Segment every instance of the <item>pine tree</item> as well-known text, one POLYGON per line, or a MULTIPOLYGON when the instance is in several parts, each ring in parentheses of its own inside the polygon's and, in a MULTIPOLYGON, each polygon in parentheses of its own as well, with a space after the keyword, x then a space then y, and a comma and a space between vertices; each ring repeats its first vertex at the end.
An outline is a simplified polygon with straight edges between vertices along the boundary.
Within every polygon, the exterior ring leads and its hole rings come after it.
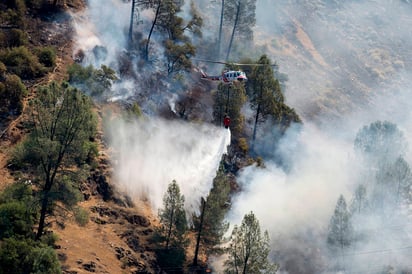
POLYGON ((176 247, 180 247, 184 242, 184 237, 187 230, 187 221, 184 209, 184 196, 180 194, 180 189, 178 185, 174 179, 171 184, 169 184, 167 191, 163 199, 163 208, 159 210, 159 215, 161 227, 161 232, 165 238, 165 247, 167 250, 171 246, 176 247))
POLYGON ((398 157, 404 153, 407 144, 402 132, 398 129, 397 125, 387 121, 376 121, 368 126, 364 126, 357 134, 354 143, 355 148, 368 162, 374 168, 379 168, 379 166, 394 162, 398 157))
POLYGON ((185 1, 179 0, 139 0, 138 5, 143 8, 148 9, 154 9, 155 15, 148 36, 146 40, 143 55, 145 60, 149 60, 149 48, 152 35, 155 30, 156 29, 163 33, 167 34, 167 38, 163 40, 164 45, 166 49, 166 57, 169 59, 167 63, 169 76, 172 72, 184 69, 189 69, 191 66, 190 57, 194 55, 195 51, 195 47, 189 42, 189 37, 185 35, 185 31, 190 31, 196 36, 202 36, 201 28, 203 24, 202 19, 193 2, 191 4, 190 14, 191 16, 190 20, 186 21, 178 15, 181 11, 185 1), (180 66, 175 65, 180 63, 180 66))
POLYGON ((351 214, 355 214, 356 215, 364 213, 368 210, 369 206, 369 204, 367 196, 367 191, 366 187, 362 184, 361 184, 356 188, 355 193, 350 206, 350 210, 351 214))
MULTIPOLYGON (((24 143, 24 161, 34 166, 40 172, 39 177, 43 179, 40 181, 39 188, 41 195, 41 207, 40 216, 36 239, 40 238, 46 225, 46 218, 48 213, 52 211, 52 203, 57 197, 53 190, 64 186, 69 179, 64 169, 68 167, 73 168, 73 164, 79 163, 79 159, 85 160, 89 152, 84 150, 88 147, 89 139, 95 134, 96 124, 91 108, 92 104, 89 98, 79 91, 70 86, 66 83, 59 85, 53 81, 49 86, 41 87, 37 90, 37 97, 31 102, 31 120, 33 127, 29 136, 24 143)), ((69 180, 74 183, 76 180, 69 180)))
POLYGON ((260 64, 254 68, 250 77, 250 84, 248 85, 250 88, 249 94, 252 109, 255 110, 255 115, 253 133, 252 141, 255 141, 258 123, 265 121, 270 115, 274 116, 277 107, 284 102, 284 97, 280 89, 279 82, 274 77, 274 73, 269 60, 266 55, 263 55, 256 64, 260 64))
POLYGON ((411 193, 410 193, 412 181, 412 174, 408 163, 404 159, 403 157, 399 157, 394 163, 385 165, 381 164, 376 176, 376 182, 373 187, 373 191, 371 201, 375 209, 378 209, 380 214, 384 216, 390 216, 394 214, 396 210, 409 205, 411 201, 411 193))
POLYGON ((197 259, 200 245, 201 243, 207 254, 208 253, 213 253, 215 247, 220 244, 223 237, 230 225, 225 220, 225 215, 228 210, 227 204, 229 199, 230 191, 230 186, 227 177, 222 166, 218 171, 213 183, 213 187, 206 199, 207 200, 202 199, 201 216, 193 218, 195 227, 198 234, 193 265, 197 265, 197 259))
POLYGON ((275 273, 277 269, 277 265, 269 262, 268 256, 270 251, 269 240, 269 236, 266 230, 262 235, 259 223, 252 211, 244 216, 241 226, 235 226, 232 232, 230 246, 228 249, 229 257, 225 264, 225 273, 236 274, 240 273, 244 274, 251 273, 275 273))
POLYGON ((350 245, 352 241, 353 237, 353 230, 350 218, 349 210, 348 212, 346 201, 343 195, 340 195, 335 208, 334 213, 330 220, 328 236, 327 241, 331 248, 334 249, 342 250, 350 245))
POLYGON ((224 15, 225 21, 233 25, 231 36, 226 56, 226 60, 229 60, 230 55, 234 38, 236 33, 240 36, 244 37, 246 41, 253 41, 253 28, 256 22, 256 0, 226 0, 224 3, 224 15))

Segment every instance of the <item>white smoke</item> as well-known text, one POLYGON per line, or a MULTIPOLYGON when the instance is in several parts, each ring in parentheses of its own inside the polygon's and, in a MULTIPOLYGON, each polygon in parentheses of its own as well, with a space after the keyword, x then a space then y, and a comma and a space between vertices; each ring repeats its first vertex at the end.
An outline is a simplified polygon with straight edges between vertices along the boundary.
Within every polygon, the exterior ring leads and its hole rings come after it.
MULTIPOLYGON (((238 181, 242 190, 233 200, 232 209, 227 218, 233 224, 239 224, 245 213, 252 210, 260 221, 262 228, 270 232, 274 254, 273 260, 281 263, 282 271, 293 273, 317 273, 329 267, 322 260, 311 269, 316 254, 325 255, 326 230, 338 196, 342 193, 349 202, 359 178, 361 168, 353 155, 353 140, 361 127, 377 120, 388 120, 399 125, 411 145, 412 141, 411 103, 410 42, 410 11, 396 1, 350 1, 339 3, 340 10, 329 9, 328 4, 339 1, 310 1, 270 0, 257 1, 257 26, 255 36, 261 39, 257 44, 266 46, 273 60, 280 64, 280 70, 288 74, 286 97, 288 104, 297 109, 305 123, 300 133, 290 131, 280 142, 280 154, 291 170, 285 171, 266 158, 266 168, 248 167, 238 173, 238 181), (286 269, 285 264, 300 264, 306 269, 301 271, 286 269), (304 253, 305 257, 296 259, 291 250, 304 253), (295 39, 293 44, 285 38, 291 34, 295 39), (312 117, 319 118, 320 123, 311 122, 312 117), (372 79, 361 79, 365 74, 372 79)), ((155 210, 162 206, 162 198, 169 182, 176 180, 186 198, 186 209, 192 212, 198 209, 200 197, 207 195, 221 157, 230 139, 229 131, 210 126, 155 119, 127 123, 120 121, 110 126, 111 144, 116 152, 115 176, 117 183, 132 195, 148 199, 155 210)), ((85 12, 76 22, 77 47, 90 52, 97 44, 106 47, 109 53, 103 62, 111 64, 127 42, 127 32, 130 16, 130 5, 115 0, 105 1, 91 0, 85 12)), ((361 269, 380 271, 383 262, 407 262, 408 257, 395 251, 407 251, 383 231, 379 237, 370 236, 377 242, 364 245, 362 252, 356 250, 356 256, 347 255, 346 264, 353 263, 352 272, 360 271, 356 267, 367 266, 361 269), (368 263, 371 257, 386 250, 394 251, 394 257, 386 256, 387 261, 368 263)), ((220 9, 217 1, 207 12, 216 14, 208 18, 205 37, 216 37, 220 9)), ((199 7, 206 9, 211 3, 198 0, 199 7)), ((411 236, 409 232, 403 247, 409 247, 411 236)), ((128 83, 124 88, 129 92, 137 88, 128 83)), ((405 153, 408 162, 412 161, 410 153, 405 153)), ((147 12, 143 16, 151 17, 153 13, 147 12)), ((86 59, 90 64, 95 64, 93 59, 86 59)), ((122 97, 120 92, 115 99, 122 97)))
POLYGON ((116 152, 115 178, 119 186, 127 191, 131 196, 147 199, 152 205, 155 211, 163 206, 162 200, 168 185, 175 179, 186 199, 185 206, 188 213, 198 212, 201 198, 207 196, 212 186, 212 182, 220 163, 222 157, 230 143, 230 130, 206 124, 198 124, 184 123, 180 121, 169 121, 158 119, 143 119, 141 120, 127 123, 123 121, 112 122, 109 127, 111 134, 110 143, 116 152))
POLYGON ((90 0, 88 3, 88 8, 81 13, 74 16, 74 25, 76 36, 76 43, 74 49, 76 54, 81 49, 86 55, 83 61, 85 65, 92 65, 99 68, 103 64, 110 66, 116 70, 117 68, 117 59, 119 52, 125 49, 128 37, 127 35, 130 19, 130 2, 129 4, 116 0, 103 1, 95 0, 90 0), (97 58, 91 53, 96 46, 103 46, 107 51, 107 55, 102 58, 97 58))

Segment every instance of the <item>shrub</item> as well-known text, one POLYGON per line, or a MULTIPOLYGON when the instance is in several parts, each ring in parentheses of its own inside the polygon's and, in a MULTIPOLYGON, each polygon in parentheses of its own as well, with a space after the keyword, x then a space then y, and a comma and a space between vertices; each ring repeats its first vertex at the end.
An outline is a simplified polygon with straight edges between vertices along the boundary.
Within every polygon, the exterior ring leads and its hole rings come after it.
POLYGON ((32 232, 33 219, 27 214, 26 205, 17 201, 15 201, 0 205, 0 239, 11 237, 15 235, 25 236, 25 237, 29 236, 32 232))
POLYGON ((44 48, 40 48, 36 49, 36 54, 40 63, 46 67, 50 68, 55 66, 56 64, 56 53, 54 48, 50 47, 42 47, 44 48))
POLYGON ((183 270, 183 265, 185 261, 186 257, 185 254, 185 250, 182 248, 174 248, 172 249, 160 249, 156 250, 156 254, 157 260, 158 263, 161 268, 169 269, 171 270, 166 273, 184 273, 183 270))
POLYGON ((23 99, 27 94, 26 88, 19 77, 15 75, 8 75, 0 88, 0 112, 13 112, 20 113, 23 108, 23 99))
POLYGON ((17 273, 56 274, 61 273, 61 268, 58 260, 57 255, 53 249, 41 243, 28 239, 24 239, 8 238, 0 243, 0 274, 13 273, 17 273))
POLYGON ((31 257, 33 258, 32 269, 31 273, 36 274, 56 274, 61 273, 61 269, 59 261, 56 252, 51 247, 47 246, 45 247, 40 247, 34 248, 34 249, 31 253, 31 257))
POLYGON ((17 75, 23 79, 32 79, 36 77, 39 77, 44 75, 46 71, 44 67, 39 62, 38 58, 34 55, 24 46, 19 47, 10 49, 7 49, 0 51, 0 59, 6 66, 8 71, 17 75))
POLYGON ((249 148, 246 138, 239 138, 238 143, 239 148, 240 148, 243 153, 247 153, 249 149, 249 148))
MULTIPOLYGON (((0 62, 0 81, 4 81, 6 76, 7 68, 4 64, 5 63, 0 62)), ((1 40, 1 36, 0 38, 1 40)))
POLYGON ((80 225, 81 226, 85 226, 89 221, 89 215, 88 211, 80 207, 76 207, 74 210, 74 215, 76 223, 80 225))
POLYGON ((25 140, 25 141, 17 144, 13 150, 12 149, 10 160, 9 158, 8 163, 14 170, 21 169, 22 169, 34 163, 38 163, 40 160, 39 154, 35 153, 31 147, 35 147, 37 145, 32 140, 28 139, 25 140))
POLYGON ((18 27, 24 27, 25 23, 25 17, 26 7, 24 1, 25 0, 6 0, 5 3, 1 3, 0 5, 2 4, 4 5, 2 11, 4 12, 0 12, 0 14, 2 21, 9 25, 14 25, 18 27))
POLYGON ((113 81, 117 80, 114 70, 104 65, 102 65, 100 69, 96 69, 92 66, 83 67, 76 63, 68 68, 69 78, 69 82, 74 86, 82 90, 88 94, 92 96, 99 96, 104 94, 104 92, 109 91, 111 87, 113 81))
POLYGON ((0 196, 0 239, 17 236, 32 237, 32 228, 35 222, 37 216, 36 213, 36 209, 30 186, 24 183, 15 183, 5 189, 0 196))
POLYGON ((7 37, 7 47, 15 47, 24 46, 28 44, 28 36, 26 33, 19 29, 12 29, 6 37, 7 37))

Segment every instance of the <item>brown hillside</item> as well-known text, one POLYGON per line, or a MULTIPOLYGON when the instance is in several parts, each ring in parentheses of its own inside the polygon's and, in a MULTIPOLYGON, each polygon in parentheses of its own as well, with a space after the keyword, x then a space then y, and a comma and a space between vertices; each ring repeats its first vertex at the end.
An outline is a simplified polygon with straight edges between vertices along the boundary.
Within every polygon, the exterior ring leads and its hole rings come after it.
MULTIPOLYGON (((99 165, 95 170, 91 170, 88 180, 82 183, 82 190, 86 200, 79 205, 89 213, 90 220, 83 228, 74 221, 73 213, 63 213, 56 217, 50 228, 57 234, 59 239, 56 244, 57 251, 63 268, 63 273, 153 273, 154 261, 153 252, 148 251, 147 238, 153 233, 153 225, 156 221, 152 215, 150 208, 142 202, 137 201, 134 205, 120 194, 115 194, 111 186, 108 153, 101 140, 102 135, 101 130, 97 140, 100 150, 99 165)), ((72 55, 73 51, 71 19, 67 12, 77 12, 85 7, 85 2, 81 0, 67 0, 65 5, 59 7, 62 11, 50 13, 39 18, 35 17, 28 17, 27 32, 31 36, 30 44, 34 46, 42 46, 53 45, 57 50, 57 64, 53 71, 45 77, 34 82, 26 82, 29 92, 24 104, 26 106, 29 100, 35 96, 37 86, 51 82, 65 80, 67 67, 73 62, 72 55)), ((23 139, 26 132, 23 123, 28 116, 24 107, 23 114, 17 117, 11 117, 6 121, 0 121, 0 191, 20 177, 20 172, 14 172, 8 168, 8 158, 15 145, 23 139)), ((97 113, 104 106, 96 106, 97 113)))

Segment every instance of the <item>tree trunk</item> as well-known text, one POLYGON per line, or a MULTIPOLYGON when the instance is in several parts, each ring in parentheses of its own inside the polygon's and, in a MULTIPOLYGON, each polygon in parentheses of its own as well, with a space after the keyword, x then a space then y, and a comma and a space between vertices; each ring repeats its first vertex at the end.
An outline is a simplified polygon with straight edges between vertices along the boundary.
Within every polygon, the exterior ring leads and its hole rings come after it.
POLYGON ((257 109, 255 119, 253 134, 252 140, 253 144, 256 138, 257 126, 260 113, 260 109, 261 105, 260 102, 257 107, 257 109))
POLYGON ((42 202, 41 208, 40 217, 38 228, 36 235, 35 240, 39 240, 43 233, 45 225, 45 220, 47 211, 48 199, 48 192, 45 192, 44 195, 42 202))
POLYGON ((155 17, 150 30, 146 44, 144 56, 146 61, 148 61, 149 51, 149 47, 151 36, 152 34, 157 21, 158 15, 160 11, 161 4, 161 0, 159 0, 158 7, 157 6, 155 17))
POLYGON ((168 230, 168 235, 166 241, 166 249, 170 248, 169 247, 169 245, 171 234, 173 223, 174 213, 174 209, 172 209, 171 216, 170 215, 170 220, 169 220, 170 222, 168 230))
POLYGON ((47 212, 48 202, 49 199, 48 196, 51 189, 52 183, 52 179, 50 179, 50 171, 46 176, 46 181, 45 186, 43 190, 43 197, 41 205, 41 209, 39 223, 37 232, 35 238, 35 240, 39 240, 43 233, 45 225, 45 221, 47 212))
POLYGON ((249 257, 248 255, 247 255, 244 261, 244 264, 242 274, 247 274, 247 265, 249 257))
POLYGON ((202 197, 202 210, 200 218, 200 222, 198 232, 196 244, 195 253, 193 262, 193 266, 197 266, 198 254, 200 242, 201 235, 203 223, 205 210, 206 206, 206 202, 202 197))
POLYGON ((133 26, 134 20, 135 4, 136 0, 132 0, 131 16, 130 20, 129 33, 129 43, 132 43, 133 41, 133 26))
POLYGON ((224 9, 224 0, 222 0, 221 11, 220 23, 219 30, 218 44, 217 55, 218 60, 220 57, 221 42, 222 32, 223 25, 224 9))
POLYGON ((252 151, 253 149, 254 143, 256 138, 257 126, 259 118, 259 117, 261 110, 261 106, 263 98, 263 87, 264 86, 260 85, 260 91, 259 96, 257 102, 258 103, 256 113, 254 126, 252 140, 252 151))
POLYGON ((226 57, 226 61, 228 61, 230 54, 234 37, 238 22, 240 10, 240 1, 237 6, 237 10, 234 24, 232 32, 230 41, 229 46, 226 57))

